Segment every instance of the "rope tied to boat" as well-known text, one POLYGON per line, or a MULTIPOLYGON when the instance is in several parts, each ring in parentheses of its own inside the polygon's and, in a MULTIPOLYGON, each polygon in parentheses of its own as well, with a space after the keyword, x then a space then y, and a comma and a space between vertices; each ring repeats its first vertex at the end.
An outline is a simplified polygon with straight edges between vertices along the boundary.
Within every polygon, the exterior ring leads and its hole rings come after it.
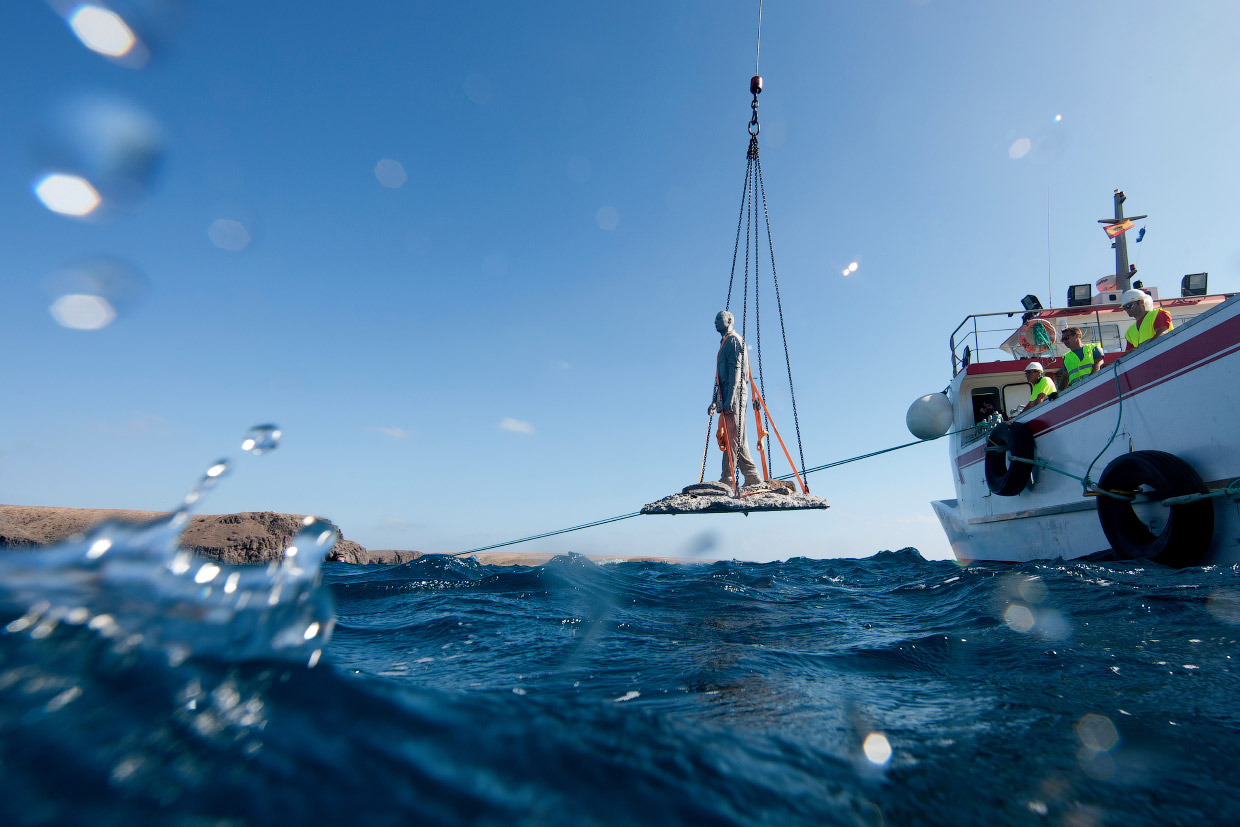
MULTIPOLYGON (((636 517, 641 515, 640 511, 620 515, 526 537, 493 544, 464 551, 452 553, 446 556, 460 557, 580 530, 636 517)), ((805 475, 907 448, 912 446, 935 441, 939 439, 972 430, 974 426, 969 427, 925 439, 921 439, 811 468, 806 469, 801 473, 805 475)), ((773 479, 785 480, 794 479, 796 474, 788 474, 773 479)), ((707 445, 709 445, 710 432, 708 428, 707 445)))

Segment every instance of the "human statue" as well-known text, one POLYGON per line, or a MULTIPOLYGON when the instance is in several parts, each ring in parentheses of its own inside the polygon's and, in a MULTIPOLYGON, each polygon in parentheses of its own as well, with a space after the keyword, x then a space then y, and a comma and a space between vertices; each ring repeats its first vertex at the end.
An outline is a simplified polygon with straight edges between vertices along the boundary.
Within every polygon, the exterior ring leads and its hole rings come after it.
POLYGON ((721 481, 730 486, 734 484, 736 469, 742 473, 746 487, 764 481, 749 452, 746 435, 745 417, 750 385, 750 368, 744 343, 740 335, 734 331, 734 315, 724 309, 715 316, 715 328, 722 337, 717 359, 715 391, 708 413, 719 412, 729 450, 725 450, 722 464, 721 481))

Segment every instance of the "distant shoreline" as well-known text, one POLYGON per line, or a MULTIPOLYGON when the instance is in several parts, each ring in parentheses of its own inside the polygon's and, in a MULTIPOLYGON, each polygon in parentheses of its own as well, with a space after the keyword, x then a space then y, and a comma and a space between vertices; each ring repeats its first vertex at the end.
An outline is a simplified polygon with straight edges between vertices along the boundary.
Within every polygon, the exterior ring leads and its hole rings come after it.
MULTIPOLYGON (((181 537, 182 545, 204 556, 230 564, 261 564, 279 560, 306 515, 271 512, 243 512, 232 514, 194 516, 181 537)), ((54 545, 104 522, 113 521, 138 525, 167 517, 165 512, 115 509, 94 509, 0 504, 0 551, 44 548, 54 545)), ((511 566, 539 566, 560 555, 546 552, 495 551, 453 555, 394 549, 370 550, 353 541, 347 540, 336 525, 340 537, 326 561, 366 565, 390 565, 408 562, 426 556, 473 558, 486 565, 511 566)), ((679 564, 705 564, 712 560, 636 555, 583 555, 595 563, 630 562, 657 562, 679 564)))

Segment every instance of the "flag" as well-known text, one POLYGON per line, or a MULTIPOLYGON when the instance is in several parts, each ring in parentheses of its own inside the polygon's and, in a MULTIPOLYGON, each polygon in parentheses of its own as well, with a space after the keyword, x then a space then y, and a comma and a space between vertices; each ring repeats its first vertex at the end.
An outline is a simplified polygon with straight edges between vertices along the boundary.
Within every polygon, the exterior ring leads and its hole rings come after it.
POLYGON ((1142 240, 1146 232, 1146 228, 1142 227, 1139 231, 1135 241, 1139 244, 1142 240))
POLYGON ((1115 238, 1135 226, 1131 220, 1125 220, 1115 224, 1105 225, 1104 229, 1107 235, 1111 238, 1115 238))

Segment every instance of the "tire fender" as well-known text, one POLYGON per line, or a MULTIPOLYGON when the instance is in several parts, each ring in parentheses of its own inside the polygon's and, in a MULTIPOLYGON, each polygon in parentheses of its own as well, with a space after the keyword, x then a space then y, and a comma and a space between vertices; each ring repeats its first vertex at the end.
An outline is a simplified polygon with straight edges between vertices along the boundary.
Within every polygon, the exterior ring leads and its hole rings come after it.
POLYGON ((1030 482, 1033 466, 1028 462, 1022 462, 1017 459, 1033 460, 1034 456, 1034 438, 1030 429, 1020 422, 1001 422, 988 435, 984 464, 987 485, 992 493, 1001 496, 1014 496, 1020 494, 1030 482))
MULTIPOLYGON (((1115 553, 1127 559, 1147 559, 1176 569, 1199 564, 1206 557, 1214 532, 1214 503, 1209 498, 1169 507, 1166 521, 1158 536, 1136 515, 1131 503, 1103 495, 1098 497, 1097 507, 1100 524, 1115 553)), ((1152 490, 1151 495, 1157 499, 1196 493, 1208 493, 1208 488, 1198 473, 1179 457, 1163 451, 1134 451, 1115 458, 1107 466, 1098 481, 1099 488, 1115 491, 1134 491, 1144 486, 1152 490)))

